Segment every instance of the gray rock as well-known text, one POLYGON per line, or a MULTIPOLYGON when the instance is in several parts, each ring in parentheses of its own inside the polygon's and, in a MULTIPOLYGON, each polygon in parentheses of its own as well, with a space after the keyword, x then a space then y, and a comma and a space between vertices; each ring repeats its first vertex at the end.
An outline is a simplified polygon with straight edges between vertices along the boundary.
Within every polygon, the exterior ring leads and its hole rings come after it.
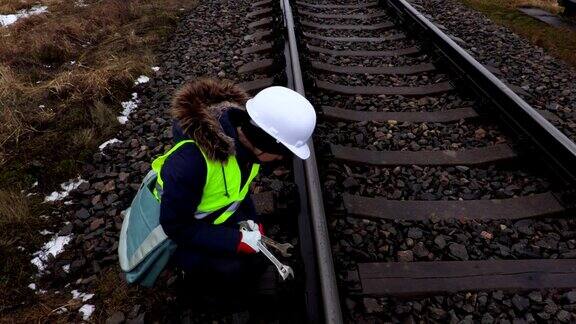
POLYGON ((363 304, 365 309, 368 314, 376 313, 380 313, 384 310, 382 306, 376 299, 372 298, 364 298, 363 300, 363 304))
POLYGON ((443 235, 439 235, 435 237, 434 240, 435 245, 440 249, 442 249, 446 246, 446 242, 444 237, 443 235))
POLYGON ((412 251, 416 256, 420 258, 424 258, 428 257, 429 253, 430 253, 426 247, 425 246, 423 242, 420 242, 416 244, 412 251))
POLYGON ((118 312, 113 313, 110 317, 107 318, 105 323, 108 324, 120 324, 124 322, 125 320, 125 316, 123 312, 118 311, 118 312))
POLYGON ((572 316, 568 311, 564 310, 560 310, 556 315, 556 317, 560 322, 565 323, 569 322, 572 318, 572 316))
POLYGON ((358 181, 353 177, 349 177, 345 179, 343 183, 343 186, 347 189, 358 187, 359 185, 358 181))
POLYGON ((512 299, 512 303, 513 305, 517 310, 522 312, 527 309, 530 305, 530 303, 528 299, 519 295, 515 294, 512 299))
POLYGON ((572 304, 576 303, 576 291, 573 290, 566 293, 562 295, 563 300, 570 304, 572 304))
POLYGON ((80 219, 86 219, 90 217, 90 214, 88 210, 84 208, 81 208, 80 210, 76 212, 75 216, 80 219))
POLYGON ((493 316, 488 313, 486 313, 482 316, 481 323, 482 324, 490 324, 494 323, 494 319, 493 316))
POLYGON ((462 260, 468 260, 469 256, 466 247, 462 244, 456 243, 452 243, 448 246, 450 253, 450 255, 457 259, 462 260))
POLYGON ((422 238, 423 234, 421 229, 414 227, 410 227, 408 231, 408 237, 414 239, 418 239, 422 238))
POLYGON ((480 293, 477 298, 477 302, 479 306, 485 306, 488 300, 488 296, 484 294, 480 295, 480 293))
POLYGON ((146 313, 144 312, 139 314, 135 317, 126 321, 126 324, 145 324, 146 313))
POLYGON ((141 308, 141 305, 137 304, 133 306, 132 309, 128 315, 129 318, 133 318, 137 317, 140 312, 141 308))
POLYGON ((397 253, 398 261, 401 262, 412 262, 413 260, 413 252, 408 250, 409 251, 398 251, 397 253))
POLYGON ((544 312, 537 313, 537 316, 542 319, 545 320, 549 320, 551 316, 549 313, 544 311, 544 312))
POLYGON ((63 226, 58 233, 58 235, 63 236, 69 235, 72 231, 73 229, 73 225, 74 224, 70 223, 63 226))
POLYGON ((533 291, 529 293, 528 298, 532 301, 538 303, 542 302, 543 298, 542 299, 542 294, 538 291, 533 291))
POLYGON ((463 324, 472 324, 474 323, 474 319, 473 315, 468 315, 464 317, 460 323, 463 324))
POLYGON ((363 239, 362 236, 356 233, 355 232, 352 236, 353 241, 355 245, 360 245, 363 243, 363 239))
POLYGON ((446 311, 440 308, 436 307, 428 307, 428 312, 429 312, 431 317, 438 320, 442 319, 446 317, 446 311))
POLYGON ((503 301, 502 300, 504 297, 503 291, 499 290, 496 291, 492 293, 492 298, 493 298, 499 301, 503 301))
POLYGON ((556 314, 559 308, 557 304, 552 300, 551 299, 547 299, 544 301, 545 303, 544 311, 549 314, 552 315, 556 314))
POLYGON ((530 220, 520 220, 514 224, 514 228, 519 232, 525 235, 532 235, 534 232, 532 226, 532 221, 530 220))

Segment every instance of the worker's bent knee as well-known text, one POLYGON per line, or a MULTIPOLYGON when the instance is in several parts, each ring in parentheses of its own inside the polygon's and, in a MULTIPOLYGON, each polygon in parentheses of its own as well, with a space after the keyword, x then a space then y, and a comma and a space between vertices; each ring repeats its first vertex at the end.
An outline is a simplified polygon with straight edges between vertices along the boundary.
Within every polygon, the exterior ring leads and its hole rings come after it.
POLYGON ((229 256, 225 257, 210 255, 202 253, 195 253, 188 251, 178 251, 174 256, 174 260, 177 266, 178 266, 187 273, 194 274, 206 278, 213 278, 217 280, 233 281, 238 280, 242 280, 248 277, 258 276, 262 274, 265 268, 265 265, 260 255, 236 256, 229 256))

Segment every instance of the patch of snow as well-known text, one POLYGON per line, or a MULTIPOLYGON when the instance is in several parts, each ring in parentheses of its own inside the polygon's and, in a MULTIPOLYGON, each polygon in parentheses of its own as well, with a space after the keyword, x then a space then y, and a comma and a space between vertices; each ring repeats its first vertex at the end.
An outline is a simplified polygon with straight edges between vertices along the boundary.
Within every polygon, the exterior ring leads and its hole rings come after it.
POLYGON ((37 181, 32 184, 32 188, 39 186, 38 185, 38 181, 37 181))
POLYGON ((22 246, 18 246, 17 249, 21 251, 25 251, 26 249, 26 248, 22 246))
POLYGON ((150 68, 155 72, 158 72, 160 69, 160 67, 158 66, 154 66, 150 68))
POLYGON ((44 244, 40 251, 35 252, 33 255, 35 256, 31 261, 31 263, 37 266, 40 271, 45 270, 45 263, 48 259, 51 254, 54 257, 61 253, 64 249, 64 246, 68 244, 72 237, 71 235, 65 236, 61 236, 55 235, 53 239, 48 242, 44 244))
POLYGON ((36 290, 36 284, 34 283, 32 283, 28 285, 28 289, 29 288, 32 290, 36 290))
POLYGON ((85 3, 84 0, 79 0, 75 2, 75 6, 78 7, 86 7, 89 5, 85 3))
POLYGON ((90 304, 84 304, 79 310, 79 312, 82 316, 83 320, 87 321, 91 316, 95 309, 95 306, 90 304))
POLYGON ((45 294, 47 291, 48 290, 40 289, 37 291, 37 294, 45 294))
POLYGON ((45 229, 39 232, 41 235, 49 235, 54 234, 54 233, 45 229))
POLYGON ((71 205, 75 203, 71 200, 67 200, 69 201, 65 201, 64 204, 65 205, 71 205))
POLYGON ((102 143, 99 147, 99 148, 101 151, 107 146, 114 143, 121 143, 122 141, 116 138, 114 138, 102 143))
POLYGON ((44 202, 51 202, 55 201, 60 200, 68 196, 71 191, 78 188, 82 183, 87 183, 87 181, 82 179, 79 176, 76 180, 71 180, 62 184, 61 185, 61 189, 62 187, 63 191, 57 192, 53 192, 48 196, 46 196, 44 202))
POLYGON ((70 64, 73 65, 77 62, 75 61, 70 61, 70 64))
POLYGON ((69 273, 70 265, 69 263, 68 265, 66 265, 62 266, 62 268, 64 272, 69 273))
POLYGON ((35 258, 31 260, 31 263, 35 265, 39 270, 43 270, 44 268, 44 264, 42 260, 38 257, 35 257, 35 258))
POLYGON ((149 82, 150 78, 144 75, 142 75, 135 81, 135 85, 141 84, 149 82))
POLYGON ((121 125, 126 123, 131 112, 137 107, 140 102, 140 100, 138 100, 138 94, 136 93, 132 93, 132 100, 120 103, 122 104, 123 110, 121 114, 121 116, 117 117, 117 118, 121 125))
POLYGON ((72 290, 71 293, 73 297, 73 299, 80 299, 84 302, 85 302, 91 299, 94 295, 95 294, 92 294, 82 293, 77 290, 72 290))
POLYGON ((40 109, 44 109, 45 107, 45 105, 40 105, 38 106, 40 109))
POLYGON ((57 308, 55 311, 56 314, 62 314, 68 311, 69 310, 65 307, 59 307, 61 308, 57 308))
POLYGON ((28 17, 32 15, 35 15, 47 12, 47 6, 35 6, 28 10, 21 10, 16 13, 17 14, 0 15, 0 27, 5 27, 14 23, 19 19, 28 17))

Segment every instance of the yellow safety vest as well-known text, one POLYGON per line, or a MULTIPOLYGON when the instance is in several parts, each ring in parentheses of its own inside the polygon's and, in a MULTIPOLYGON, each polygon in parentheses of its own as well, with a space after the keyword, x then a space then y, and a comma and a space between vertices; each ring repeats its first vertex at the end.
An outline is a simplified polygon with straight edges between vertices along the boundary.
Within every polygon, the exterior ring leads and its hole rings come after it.
MULTIPOLYGON (((231 216, 232 216, 248 193, 250 185, 253 180, 259 172, 260 164, 253 164, 248 179, 242 188, 241 185, 241 171, 235 156, 230 156, 227 162, 223 163, 208 159, 200 147, 200 150, 206 162, 207 170, 206 180, 201 200, 194 217, 197 219, 202 219, 223 208, 227 207, 225 211, 216 218, 212 223, 216 225, 224 223, 231 216)), ((155 159, 152 163, 152 168, 157 175, 156 187, 153 192, 154 195, 160 202, 163 189, 163 181, 161 175, 161 170, 164 163, 168 157, 183 145, 189 143, 196 143, 192 140, 184 140, 179 142, 165 154, 155 159)))

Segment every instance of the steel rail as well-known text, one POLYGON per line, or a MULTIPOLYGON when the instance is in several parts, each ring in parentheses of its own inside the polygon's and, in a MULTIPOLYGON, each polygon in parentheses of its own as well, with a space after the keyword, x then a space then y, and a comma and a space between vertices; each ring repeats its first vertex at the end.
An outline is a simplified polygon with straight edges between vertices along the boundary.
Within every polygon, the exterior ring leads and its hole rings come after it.
POLYGON ((399 20, 433 47, 444 57, 449 64, 448 67, 456 71, 465 82, 470 85, 473 91, 495 106, 503 121, 519 134, 521 140, 527 139, 528 149, 540 152, 547 161, 552 173, 557 175, 559 180, 570 187, 576 186, 576 144, 543 117, 532 107, 515 93, 447 35, 405 0, 381 0, 380 4, 386 6, 395 11, 398 16, 399 20))
MULTIPOLYGON (((324 316, 324 323, 338 324, 343 323, 337 284, 329 238, 328 227, 326 221, 322 193, 316 161, 314 146, 312 138, 306 143, 309 145, 311 153, 310 158, 299 162, 303 165, 306 181, 306 189, 308 194, 309 210, 313 240, 315 247, 315 252, 319 274, 320 289, 321 291, 324 316)), ((291 7, 289 0, 281 0, 281 3, 284 15, 284 21, 288 38, 291 77, 294 90, 305 97, 305 89, 303 83, 298 51, 294 20, 291 7)))

